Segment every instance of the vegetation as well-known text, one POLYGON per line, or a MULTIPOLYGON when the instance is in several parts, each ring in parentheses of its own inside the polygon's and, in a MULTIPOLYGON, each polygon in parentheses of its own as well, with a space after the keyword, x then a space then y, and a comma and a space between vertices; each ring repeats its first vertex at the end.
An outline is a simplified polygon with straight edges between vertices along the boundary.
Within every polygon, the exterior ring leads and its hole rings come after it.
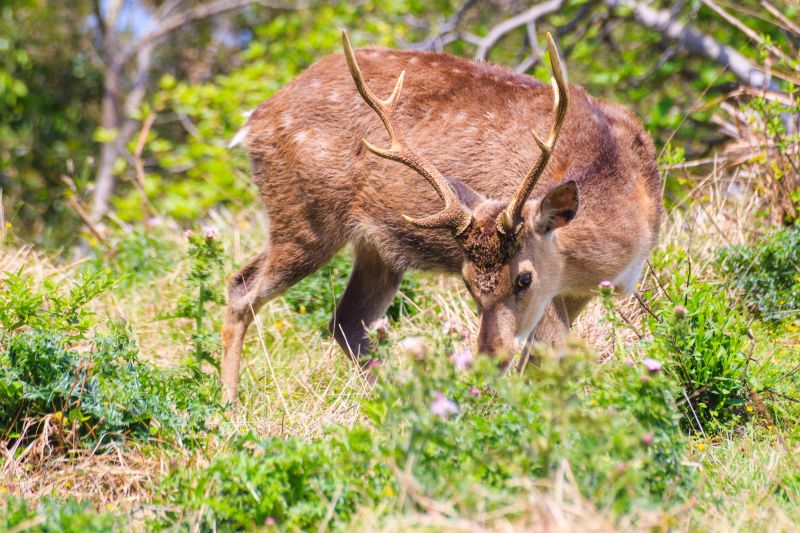
POLYGON ((67 7, 42 0, 14 0, 0 12, 0 531, 233 530, 723 530, 792 530, 800 520, 800 372, 800 234, 797 224, 800 201, 797 7, 789 3, 654 2, 647 8, 672 11, 674 21, 716 40, 773 77, 756 89, 738 75, 736 66, 695 50, 687 32, 679 46, 646 24, 635 0, 526 3, 397 0, 381 2, 250 5, 189 19, 121 63, 117 104, 139 99, 109 126, 103 111, 110 61, 172 16, 185 16, 198 6, 222 7, 232 2, 77 1, 67 7), (337 51, 343 26, 357 43, 424 47, 491 59, 543 78, 535 36, 555 29, 572 81, 637 111, 657 142, 668 210, 661 237, 633 297, 621 301, 606 284, 578 321, 574 338, 558 350, 539 346, 523 372, 502 374, 493 361, 472 355, 477 317, 461 282, 415 271, 408 274, 386 317, 371 329, 381 363, 374 385, 362 378, 328 335, 326 326, 353 265, 349 250, 266 306, 246 339, 239 408, 219 406, 218 363, 226 277, 264 245, 267 225, 241 151, 225 148, 247 112, 325 53, 337 51), (93 211, 104 154, 111 154, 114 186, 104 215, 93 211), (505 21, 540 4, 555 8, 500 35, 505 21))

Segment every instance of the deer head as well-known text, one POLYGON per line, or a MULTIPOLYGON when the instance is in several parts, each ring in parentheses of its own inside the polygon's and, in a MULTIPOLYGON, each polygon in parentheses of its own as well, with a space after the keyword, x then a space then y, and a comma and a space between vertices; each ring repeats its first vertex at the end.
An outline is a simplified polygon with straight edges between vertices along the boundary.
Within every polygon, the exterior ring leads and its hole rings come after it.
POLYGON ((555 231, 569 223, 576 215, 578 208, 578 187, 574 181, 568 181, 552 189, 542 199, 530 200, 531 193, 547 165, 556 142, 568 108, 569 96, 562 65, 552 36, 548 33, 548 48, 553 75, 554 117, 549 136, 544 142, 533 132, 533 138, 540 150, 539 156, 508 203, 484 197, 456 179, 444 176, 431 164, 423 160, 410 148, 403 135, 395 126, 405 72, 401 73, 389 99, 379 99, 365 83, 347 35, 343 31, 343 47, 350 71, 359 93, 380 118, 389 134, 391 145, 388 149, 379 148, 363 140, 366 149, 378 156, 404 164, 417 172, 433 187, 444 203, 444 208, 438 213, 419 219, 403 216, 408 223, 421 228, 447 228, 463 252, 462 277, 477 306, 480 319, 478 342, 479 351, 502 357, 512 357, 540 320, 546 306, 558 291, 563 261, 553 237, 555 231))

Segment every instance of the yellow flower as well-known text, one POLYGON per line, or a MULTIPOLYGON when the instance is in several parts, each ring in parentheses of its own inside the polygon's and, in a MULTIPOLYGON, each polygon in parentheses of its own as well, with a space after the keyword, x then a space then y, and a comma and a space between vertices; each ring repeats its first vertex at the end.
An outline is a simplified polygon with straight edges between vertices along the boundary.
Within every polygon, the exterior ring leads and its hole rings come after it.
POLYGON ((11 229, 13 226, 13 224, 9 221, 8 220, 5 224, 5 228, 7 229, 11 229))
POLYGON ((0 486, 0 494, 4 494, 8 491, 7 490, 5 486, 0 486))
POLYGON ((106 508, 108 511, 112 511, 114 508, 112 503, 108 503, 106 506, 106 508))
POLYGON ((68 490, 72 485, 72 483, 70 481, 66 481, 65 484, 65 486, 68 490))
POLYGON ((697 443, 696 447, 699 452, 703 452, 705 448, 705 445, 702 443, 697 443))
POLYGON ((299 309, 300 314, 305 314, 306 312, 307 311, 305 306, 303 305, 301 305, 299 309))
POLYGON ((283 328, 283 324, 281 320, 277 320, 275 323, 275 327, 278 329, 282 329, 283 328))
POLYGON ((104 268, 103 272, 107 275, 110 275, 112 271, 111 270, 110 268, 104 268))
POLYGON ((746 410, 748 413, 752 413, 754 410, 752 406, 748 406, 747 405, 746 410))

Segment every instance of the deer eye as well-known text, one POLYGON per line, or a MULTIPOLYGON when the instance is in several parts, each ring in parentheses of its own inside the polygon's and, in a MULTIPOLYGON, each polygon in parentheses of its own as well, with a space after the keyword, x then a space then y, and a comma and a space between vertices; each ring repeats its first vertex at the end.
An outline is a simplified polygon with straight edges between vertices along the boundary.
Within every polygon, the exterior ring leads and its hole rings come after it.
POLYGON ((515 287, 516 291, 514 292, 519 292, 527 289, 530 287, 532 280, 532 274, 529 272, 523 272, 518 275, 515 283, 515 287))

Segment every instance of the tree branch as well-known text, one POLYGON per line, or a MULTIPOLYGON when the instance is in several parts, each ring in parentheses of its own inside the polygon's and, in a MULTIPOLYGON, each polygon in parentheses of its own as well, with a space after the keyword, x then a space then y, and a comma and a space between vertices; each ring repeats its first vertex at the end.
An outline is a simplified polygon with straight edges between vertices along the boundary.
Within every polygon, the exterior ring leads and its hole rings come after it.
POLYGON ((564 0, 549 0, 540 3, 517 15, 503 21, 492 28, 486 36, 482 37, 466 34, 461 37, 467 41, 475 44, 478 48, 474 56, 475 60, 485 60, 491 50, 505 35, 522 26, 525 26, 547 15, 559 10, 564 3, 564 0))
POLYGON ((605 0, 606 4, 611 8, 625 7, 633 10, 632 17, 640 24, 659 33, 672 40, 679 41, 689 52, 705 56, 726 67, 743 83, 752 87, 779 91, 777 84, 762 70, 747 58, 734 49, 717 41, 713 38, 700 32, 694 28, 677 20, 668 12, 655 9, 634 0, 605 0))
POLYGON ((172 32, 192 22, 252 5, 259 5, 263 7, 274 9, 298 9, 305 6, 296 4, 292 5, 268 0, 216 0, 170 16, 158 22, 157 26, 122 51, 117 58, 118 64, 123 64, 145 47, 152 45, 172 32))

